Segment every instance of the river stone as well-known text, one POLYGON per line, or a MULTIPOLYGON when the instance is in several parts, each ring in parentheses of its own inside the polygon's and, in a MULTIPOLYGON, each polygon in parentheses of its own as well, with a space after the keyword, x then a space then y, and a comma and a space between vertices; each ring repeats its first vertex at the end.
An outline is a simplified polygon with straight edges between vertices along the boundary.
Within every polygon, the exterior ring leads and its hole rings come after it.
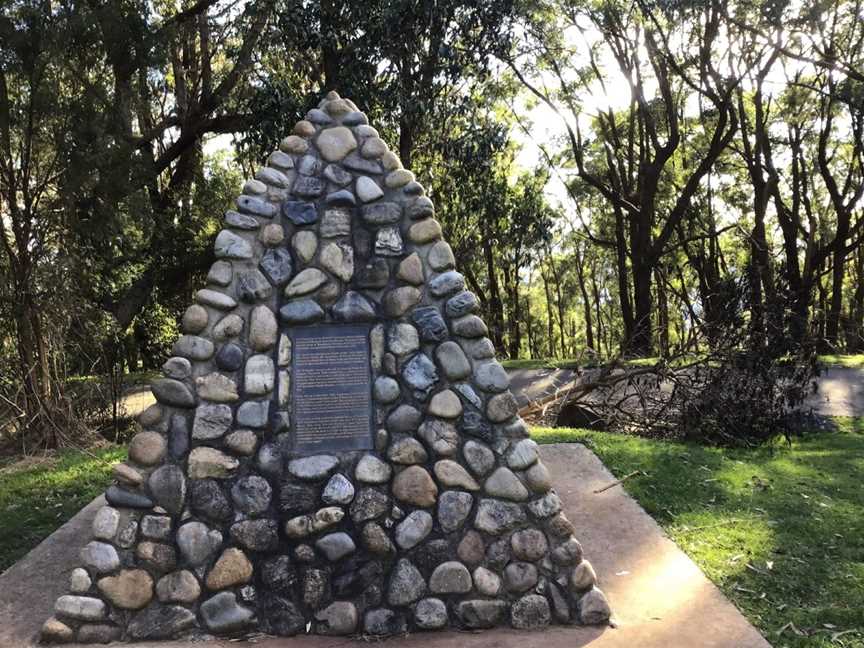
POLYGON ((283 321, 290 324, 298 324, 311 323, 323 319, 324 313, 321 307, 315 301, 308 299, 298 300, 285 305, 280 308, 280 316, 283 321))
POLYGON ((464 353, 457 343, 450 341, 446 341, 439 345, 435 351, 435 355, 445 377, 449 380, 453 381, 462 379, 468 376, 471 372, 471 367, 469 362, 464 353))
POLYGON ((373 388, 373 394, 376 400, 381 403, 386 404, 394 402, 399 398, 400 392, 398 383, 392 378, 385 376, 379 376, 375 381, 373 388))
POLYGON ((190 501, 193 512, 215 521, 225 521, 231 518, 233 514, 229 501, 218 482, 212 479, 203 479, 190 481, 190 501))
POLYGON ((224 403, 233 402, 239 399, 236 385, 232 379, 217 372, 213 372, 204 376, 200 376, 195 380, 198 396, 203 400, 220 403, 224 403))
POLYGON ((157 400, 161 403, 178 407, 187 408, 193 407, 195 403, 195 397, 187 386, 183 383, 179 381, 167 378, 163 378, 154 380, 151 385, 151 389, 157 400))
POLYGON ((490 448, 474 440, 469 440, 464 444, 462 452, 466 462, 473 472, 480 477, 485 476, 494 466, 495 461, 494 454, 490 448))
POLYGON ((420 245, 438 240, 442 235, 441 225, 434 218, 428 218, 415 223, 409 228, 408 237, 413 243, 420 245))
POLYGON ((314 223, 318 218, 318 214, 314 203, 299 201, 285 201, 282 206, 282 215, 296 225, 300 226, 314 223))
POLYGON ((574 590, 581 591, 589 589, 595 585, 597 581, 596 573, 590 562, 586 560, 582 560, 572 571, 569 580, 571 586, 574 590))
POLYGON ((374 484, 381 484, 387 482, 390 478, 392 470, 388 464, 382 461, 373 455, 366 454, 362 457, 358 463, 355 470, 355 479, 362 482, 374 484))
POLYGON ((102 624, 87 624, 80 627, 78 631, 77 642, 87 644, 94 643, 109 643, 120 639, 122 632, 121 628, 114 625, 102 624))
POLYGON ((356 630, 358 623, 358 615, 357 610, 353 603, 345 601, 338 601, 331 604, 322 610, 315 613, 316 625, 315 629, 318 634, 338 636, 351 634, 356 630))
POLYGON ((118 507, 139 508, 151 508, 153 504, 152 500, 145 495, 139 492, 132 492, 119 487, 115 485, 111 485, 105 492, 105 497, 108 503, 118 507))
POLYGON ((350 235, 351 229, 352 211, 344 208, 330 208, 325 211, 319 229, 319 235, 323 238, 331 238, 350 235))
POLYGON ((437 419, 429 419, 420 426, 417 434, 435 454, 445 457, 453 456, 456 453, 460 439, 457 431, 454 425, 446 421, 437 419))
POLYGON ((186 494, 186 481, 182 469, 177 466, 168 464, 159 468, 151 474, 148 480, 148 486, 151 494, 157 503, 172 515, 179 515, 182 511, 186 494))
POLYGON ((120 519, 120 515, 118 511, 112 507, 108 506, 103 506, 97 513, 92 522, 92 531, 93 535, 96 539, 113 540, 119 527, 120 519))
POLYGON ((386 426, 391 433, 408 433, 417 430, 423 415, 412 406, 403 404, 399 406, 391 412, 387 419, 386 426))
POLYGON ((188 464, 188 474, 191 479, 202 479, 210 477, 221 478, 229 477, 239 465, 238 460, 225 454, 218 450, 206 447, 195 447, 190 454, 188 464))
POLYGON ((435 463, 434 469, 435 475, 439 482, 446 486, 462 488, 473 491, 479 490, 480 486, 477 483, 461 465, 453 460, 445 459, 435 463))
POLYGON ((235 542, 248 550, 257 552, 274 551, 278 545, 278 530, 276 521, 271 519, 240 520, 231 526, 230 535, 235 542))
POLYGON ((473 378, 475 385, 485 392, 497 393, 506 390, 510 384, 509 378, 505 370, 499 363, 493 361, 479 364, 475 368, 473 378))
POLYGON ((43 625, 40 631, 40 642, 45 643, 69 643, 74 640, 75 630, 54 617, 50 617, 43 625))
POLYGON ((392 573, 387 596, 388 602, 392 605, 407 605, 421 598, 427 592, 426 583, 421 573, 410 560, 402 558, 397 563, 392 573))
POLYGON ((355 491, 353 484, 341 473, 337 473, 330 478, 325 487, 322 493, 322 500, 325 504, 336 505, 346 505, 350 503, 354 497, 355 491))
POLYGON ((361 540, 365 548, 373 554, 386 555, 393 553, 395 549, 386 532, 377 523, 368 523, 363 528, 361 532, 361 540))
MULTIPOLYGON (((255 269, 238 273, 235 285, 235 290, 240 301, 249 304, 253 304, 258 301, 265 300, 269 298, 272 292, 272 288, 269 282, 259 270, 255 269)), ((268 257, 265 255, 263 263, 268 257)))
POLYGON ((528 504, 528 510, 534 517, 542 519, 550 517, 560 512, 562 505, 559 497, 553 492, 549 492, 545 496, 533 501, 528 504))
POLYGON ((242 333, 245 322, 238 314, 228 314, 219 321, 213 328, 212 335, 214 339, 220 342, 237 337, 242 333))
POLYGON ((211 341, 201 337, 192 335, 182 335, 175 343, 172 350, 174 355, 183 357, 198 361, 202 361, 207 360, 213 356, 215 348, 211 341))
POLYGON ((376 316, 374 307, 367 298, 357 292, 348 290, 344 295, 331 309, 334 320, 342 322, 363 322, 375 320, 376 316))
POLYGON ((404 437, 394 441, 388 451, 388 459, 395 463, 405 465, 420 464, 425 463, 428 457, 426 450, 420 442, 413 438, 409 437, 404 437))
MULTIPOLYGON (((348 282, 354 274, 354 256, 352 247, 346 245, 331 242, 325 245, 319 254, 319 262, 322 267, 330 272, 344 282, 348 282)), ((306 272, 311 269, 307 269, 302 272, 306 272)))
POLYGON ((356 190, 357 196, 362 202, 367 203, 376 200, 384 195, 383 191, 377 183, 367 176, 361 176, 357 178, 356 185, 356 190))
POLYGON ((184 559, 194 566, 200 565, 206 562, 221 545, 223 537, 220 531, 211 529, 201 522, 193 521, 180 526, 177 533, 177 545, 184 559))
POLYGON ((240 405, 237 411, 237 422, 238 426, 257 428, 262 428, 267 424, 269 413, 269 401, 246 401, 240 405))
POLYGON ((325 198, 325 204, 329 206, 338 206, 351 207, 356 205, 356 198, 354 194, 347 189, 342 189, 328 194, 325 198))
POLYGON ((437 308, 433 306, 419 307, 414 310, 412 314, 412 319, 416 325, 420 332, 421 339, 425 342, 439 342, 445 340, 448 334, 447 327, 437 308))
POLYGON ((140 569, 134 569, 128 570, 124 569, 116 576, 111 576, 103 578, 98 581, 98 588, 113 604, 122 609, 137 610, 146 606, 153 597, 153 580, 147 571, 140 569))
POLYGON ((420 290, 412 286, 402 286, 391 290, 384 295, 383 302, 384 311, 387 316, 393 318, 397 318, 402 316, 412 307, 419 302, 421 298, 421 294, 420 290))
POLYGON ((268 157, 267 161, 270 166, 285 171, 290 170, 294 168, 294 161, 293 157, 281 151, 278 150, 271 153, 268 157))
POLYGON ((290 185, 288 178, 280 171, 276 169, 268 167, 262 167, 256 172, 255 177, 258 180, 267 184, 280 188, 286 188, 290 185))
POLYGON ((486 480, 484 484, 484 490, 489 494, 493 496, 514 501, 523 501, 527 499, 529 495, 528 491, 512 471, 507 468, 502 466, 495 470, 486 480))
POLYGON ((379 608, 366 611, 364 618, 364 629, 366 633, 375 636, 391 636, 404 634, 408 628, 404 617, 387 608, 379 608))
POLYGON ((543 628, 549 625, 551 617, 549 604, 545 596, 534 594, 529 594, 516 601, 511 607, 511 625, 517 629, 534 629, 543 628))
POLYGON ((375 254, 386 257, 402 256, 404 249, 404 244, 399 230, 396 225, 391 227, 383 227, 377 231, 374 248, 375 254))
POLYGON ((537 443, 531 439, 523 439, 512 446, 507 458, 507 463, 509 467, 515 470, 523 470, 531 466, 537 462, 539 457, 537 443))
POLYGON ((324 554, 328 560, 335 562, 353 553, 356 548, 353 540, 346 532, 338 532, 326 535, 317 540, 315 544, 316 548, 324 554))
POLYGON ((237 229, 249 231, 253 231, 259 229, 259 222, 255 217, 240 213, 233 210, 229 210, 224 213, 225 222, 228 226, 237 229))
MULTIPOLYGON (((454 335, 465 338, 475 338, 482 337, 488 334, 488 328, 482 319, 474 315, 467 315, 456 319, 451 320, 451 327, 454 335)), ((492 353, 494 356, 494 347, 492 353)), ((492 358, 492 355, 487 356, 492 358)))
POLYGON ((419 392, 426 394, 439 379, 435 365, 425 353, 418 353, 411 358, 404 366, 402 370, 402 376, 404 380, 410 387, 419 392))
POLYGON ((195 624, 196 618, 194 613, 187 609, 179 606, 151 606, 136 614, 129 623, 127 630, 130 638, 134 640, 155 639, 167 639, 195 624))
POLYGON ((581 623, 588 625, 597 625, 607 623, 611 614, 609 605, 603 592, 595 587, 585 593, 579 601, 579 612, 581 623))
POLYGON ((439 241, 430 248, 427 258, 429 265, 436 271, 443 271, 451 269, 455 266, 455 259, 450 245, 444 241, 439 241))
POLYGON ((166 575, 161 578, 156 585, 156 595, 160 602, 168 602, 191 603, 195 602, 200 595, 201 589, 197 579, 189 570, 180 570, 166 575))
POLYGON ((529 563, 516 561, 507 565, 504 571, 504 583, 507 590, 511 592, 526 592, 537 584, 538 576, 537 569, 533 564, 529 563))
MULTIPOLYGON (((259 239, 266 247, 274 247, 279 245, 284 241, 285 235, 284 229, 281 224, 271 223, 264 226, 259 233, 259 239)), ((290 253, 287 258, 290 259, 290 253)))
POLYGON ((439 497, 437 513, 438 521, 444 531, 448 533, 456 530, 460 528, 470 513, 473 503, 473 497, 467 493, 456 491, 446 491, 439 497))
POLYGON ((203 307, 197 304, 193 304, 187 308, 182 317, 181 324, 181 328, 185 333, 196 334, 202 331, 207 326, 208 320, 208 313, 203 307))
POLYGON ((326 185, 321 179, 314 177, 298 175, 295 181, 292 191, 295 195, 302 198, 313 199, 322 195, 326 189, 326 185))
POLYGON ((200 609, 201 616, 205 626, 210 630, 214 632, 224 633, 241 629, 250 623, 254 616, 253 611, 239 604, 236 599, 236 595, 232 592, 220 592, 201 604, 200 609))
POLYGON ((389 350, 398 356, 406 355, 418 350, 420 346, 419 337, 417 329, 410 324, 404 323, 396 323, 389 328, 387 337, 389 350))
POLYGON ((366 205, 361 208, 361 214, 364 221, 368 224, 374 226, 390 225, 396 223, 401 219, 402 209, 398 203, 390 202, 380 202, 370 205, 366 205))
POLYGON ((276 206, 260 198, 251 196, 241 196, 236 199, 236 204, 241 211, 266 218, 271 218, 275 216, 278 211, 276 206))
POLYGON ((192 438, 199 440, 206 440, 220 438, 224 435, 231 426, 233 417, 231 407, 225 404, 203 403, 196 408, 195 418, 193 423, 192 438))
POLYGON ((506 601, 498 600, 467 600, 459 602, 456 608, 456 613, 459 618, 466 627, 474 629, 487 629, 501 624, 505 617, 507 612, 507 605, 506 601))
POLYGON ((343 161, 343 165, 347 168, 353 171, 366 174, 381 174, 383 171, 381 164, 376 161, 364 159, 355 153, 350 153, 343 161))
POLYGON ((107 607, 103 601, 97 598, 83 596, 63 595, 56 600, 54 609, 56 613, 76 619, 87 621, 102 620, 106 615, 107 611, 107 607))
POLYGON ((571 536, 558 546, 554 548, 550 554, 552 561, 559 565, 573 565, 578 563, 582 560, 583 552, 582 546, 575 537, 571 536))
POLYGON ((170 517, 163 515, 146 515, 141 518, 140 527, 142 535, 147 538, 157 540, 167 540, 171 533, 172 524, 170 517))
POLYGON ((319 175, 322 168, 322 162, 317 158, 312 155, 307 155, 302 157, 296 167, 297 172, 303 175, 311 176, 312 175, 319 175))
POLYGON ((223 287, 230 284, 233 276, 232 262, 219 260, 213 263, 207 275, 207 282, 215 284, 223 287))
POLYGON ((244 359, 244 354, 242 349, 235 344, 230 343, 222 346, 216 356, 215 360, 217 367, 225 371, 235 371, 242 366, 244 359))
POLYGON ((473 573, 473 577, 474 585, 479 593, 488 596, 497 596, 501 587, 501 581, 498 575, 484 567, 480 566, 475 569, 473 573))
POLYGON ((248 259, 252 258, 253 252, 251 244, 240 236, 228 230, 222 230, 217 236, 214 247, 216 257, 232 259, 248 259))
POLYGON ((511 537, 511 547, 513 551, 513 555, 518 559, 532 562, 540 560, 546 553, 548 549, 548 544, 545 535, 538 529, 525 529, 515 532, 511 537))
POLYGON ((269 507, 272 496, 272 488, 265 478, 255 475, 251 475, 238 480, 230 490, 235 507, 242 512, 251 515, 263 514, 269 507))
POLYGON ((252 356, 247 360, 244 375, 244 389, 247 394, 258 395, 264 395, 269 393, 273 390, 275 382, 275 369, 273 359, 267 355, 260 354, 252 356))
POLYGON ((253 568, 251 563, 242 550, 235 548, 228 548, 223 552, 207 575, 206 584, 209 590, 219 590, 249 582, 252 576, 253 568))
POLYGON ((437 487, 427 471, 420 467, 412 465, 401 471, 393 481, 393 492, 398 500, 420 507, 428 507, 434 505, 438 491, 437 487))
POLYGON ((314 232, 306 230, 302 230, 293 235, 292 241, 292 245, 296 254, 303 262, 308 263, 313 258, 317 248, 317 238, 314 232))
POLYGON ((92 583, 91 579, 88 573, 85 569, 79 567, 74 569, 70 575, 70 590, 75 593, 84 593, 88 591, 92 583))
POLYGON ((417 510, 408 515, 396 528, 395 537, 397 545, 404 550, 410 549, 417 545, 428 536, 432 530, 433 524, 433 520, 431 515, 425 511, 417 510))
POLYGON ((331 455, 316 455, 312 456, 295 459, 288 463, 288 472, 299 479, 314 481, 323 479, 331 474, 339 466, 339 459, 331 455))
POLYGON ((97 572, 102 573, 114 571, 120 566, 120 560, 116 550, 112 545, 103 542, 95 541, 91 541, 81 549, 79 556, 84 565, 91 568, 97 572))
POLYGON ((397 271, 397 278, 410 284, 415 285, 419 285, 424 282, 423 265, 418 253, 414 252, 403 260, 400 264, 397 271))
POLYGON ((253 309, 250 316, 249 341, 251 347, 257 351, 267 351, 275 345, 278 332, 278 326, 272 310, 268 306, 260 305, 253 309))
POLYGON ((390 499, 384 494, 372 488, 365 488, 358 493, 351 505, 350 510, 350 514, 352 519, 356 524, 379 517, 388 511, 390 507, 390 499))
POLYGON ((426 598, 418 601, 414 609, 414 620, 418 627, 425 630, 431 630, 443 628, 447 623, 448 618, 446 605, 440 599, 434 598, 426 598))
POLYGON ((308 294, 316 290, 324 284, 327 280, 326 275, 320 270, 316 268, 306 268, 294 277, 285 289, 285 297, 291 297, 300 296, 308 294))
POLYGON ((337 162, 341 160, 352 151, 357 148, 357 143, 350 129, 344 126, 338 126, 322 130, 317 139, 316 144, 323 158, 329 162, 337 162))
POLYGON ((471 576, 466 567, 461 563, 457 561, 448 561, 437 566, 430 577, 429 586, 433 593, 466 593, 470 591, 472 587, 472 581, 471 576))
POLYGON ((124 463, 114 464, 112 468, 112 476, 122 484, 135 487, 140 486, 144 480, 144 475, 139 471, 124 463))
POLYGON ((317 504, 318 496, 318 491, 316 487, 308 484, 302 484, 286 481, 281 484, 280 491, 280 498, 279 507, 282 512, 288 515, 292 515, 300 513, 306 513, 314 509, 317 504))
POLYGON ((474 523, 476 528, 492 535, 498 535, 519 525, 526 521, 526 517, 522 507, 517 504, 490 499, 484 499, 480 501, 474 523))
POLYGON ((451 295, 464 289, 465 281, 463 275, 455 271, 448 271, 434 277, 430 280, 428 285, 430 293, 436 297, 443 297, 451 295))
POLYGON ((267 596, 258 603, 258 620, 261 631, 267 634, 286 637, 296 635, 304 631, 306 625, 306 621, 302 613, 292 601, 282 596, 267 596))
POLYGON ((495 358, 495 350, 493 344, 488 338, 483 337, 478 339, 464 339, 460 340, 460 345, 467 355, 476 360, 495 358))
POLYGON ((508 391, 489 397, 486 410, 487 415, 491 421, 498 423, 506 421, 515 415, 518 409, 518 405, 512 393, 508 391))
POLYGON ((439 417, 452 419, 458 417, 462 412, 462 407, 461 402, 456 394, 451 390, 445 390, 435 394, 431 400, 428 409, 428 414, 439 417))
POLYGON ((266 251, 262 256, 259 266, 269 280, 276 286, 280 286, 289 280, 293 273, 293 262, 289 251, 283 248, 275 248, 266 251))
POLYGON ((376 289, 383 288, 387 285, 390 274, 389 266, 386 260, 381 258, 373 258, 359 268, 355 276, 355 283, 359 288, 376 289))

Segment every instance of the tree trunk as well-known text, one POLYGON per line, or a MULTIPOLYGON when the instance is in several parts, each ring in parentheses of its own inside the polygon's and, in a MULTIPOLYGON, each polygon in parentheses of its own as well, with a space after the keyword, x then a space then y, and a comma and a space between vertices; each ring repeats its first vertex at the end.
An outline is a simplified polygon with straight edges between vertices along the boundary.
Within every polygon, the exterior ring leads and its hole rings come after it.
POLYGON ((489 297, 488 307, 491 317, 490 337, 496 349, 503 349, 503 306, 500 289, 498 281, 494 256, 491 238, 488 236, 483 236, 483 247, 487 273, 489 297))
POLYGON ((653 346, 652 320, 651 269, 643 265, 638 267, 634 266, 633 276, 635 312, 633 334, 626 343, 625 353, 648 358, 652 354, 653 346))
POLYGON ((554 317, 552 307, 552 297, 547 274, 541 270, 541 274, 543 281, 546 300, 547 332, 548 330, 548 349, 550 358, 554 358, 556 345, 555 346, 554 323, 554 317))
POLYGON ((576 269, 577 271, 577 277, 584 307, 585 332, 586 336, 586 348, 595 350, 593 329, 592 322, 592 307, 586 287, 583 267, 584 257, 577 257, 576 269))
POLYGON ((843 288, 846 256, 845 249, 841 248, 833 252, 833 264, 831 276, 831 292, 830 305, 826 314, 825 345, 836 353, 840 346, 839 334, 843 303, 843 288))

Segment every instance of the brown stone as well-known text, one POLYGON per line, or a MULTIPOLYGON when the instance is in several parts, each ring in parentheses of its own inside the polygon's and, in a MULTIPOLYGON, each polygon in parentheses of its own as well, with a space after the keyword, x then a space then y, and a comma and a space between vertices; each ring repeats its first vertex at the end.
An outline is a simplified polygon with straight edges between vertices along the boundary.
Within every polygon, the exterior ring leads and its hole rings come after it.
POLYGON ((397 271, 397 278, 410 284, 417 285, 422 284, 424 280, 422 263, 416 251, 404 259, 400 264, 397 271))
POLYGON ((150 466, 158 464, 164 458, 166 449, 166 442, 163 436, 157 432, 145 431, 135 435, 129 444, 128 452, 130 459, 139 464, 146 466, 150 466))
POLYGON ((235 548, 229 548, 224 551, 208 574, 206 580, 207 589, 218 590, 250 582, 253 572, 253 566, 242 550, 235 548))
POLYGON ((420 507, 428 507, 434 505, 437 497, 438 489, 428 472, 419 466, 410 466, 398 474, 393 481, 393 492, 396 498, 404 502, 420 507))
POLYGON ((485 546, 482 537, 478 532, 472 530, 467 532, 460 542, 457 548, 457 555, 461 561, 467 564, 478 564, 485 558, 485 546))
POLYGON ((431 242, 441 238, 442 232, 441 227, 437 220, 432 218, 428 218, 418 222, 411 226, 408 233, 408 237, 410 241, 416 244, 422 244, 431 242))
POLYGON ((408 310, 419 302, 421 297, 421 293, 419 289, 409 286, 405 286, 391 290, 384 295, 383 302, 384 310, 386 315, 390 317, 400 317, 405 314, 408 310))
POLYGON ((149 603, 153 596, 153 581, 148 572, 141 569, 134 569, 130 570, 123 570, 116 576, 111 576, 103 578, 98 581, 98 588, 113 604, 120 608, 133 610, 142 609, 149 603))

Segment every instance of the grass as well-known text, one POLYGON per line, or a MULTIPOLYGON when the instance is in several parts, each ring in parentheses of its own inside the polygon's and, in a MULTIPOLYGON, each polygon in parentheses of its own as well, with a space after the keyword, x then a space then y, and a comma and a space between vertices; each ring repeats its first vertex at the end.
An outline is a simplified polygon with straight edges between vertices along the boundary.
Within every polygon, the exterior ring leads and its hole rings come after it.
POLYGON ((125 458, 125 449, 114 446, 94 450, 89 454, 78 451, 68 451, 39 460, 24 460, 0 469, 0 573, 7 568, 73 516, 110 484, 110 464, 125 458))
POLYGON ((847 368, 864 369, 864 354, 838 355, 840 354, 826 354, 824 355, 819 355, 819 360, 823 365, 832 366, 837 366, 847 368))
POLYGON ((581 441, 589 445, 617 477, 639 470, 647 474, 629 479, 624 487, 723 591, 774 646, 793 648, 864 647, 864 444, 864 419, 838 419, 839 431, 814 434, 795 441, 792 446, 767 447, 754 450, 713 448, 574 429, 535 428, 533 435, 540 443, 581 441))

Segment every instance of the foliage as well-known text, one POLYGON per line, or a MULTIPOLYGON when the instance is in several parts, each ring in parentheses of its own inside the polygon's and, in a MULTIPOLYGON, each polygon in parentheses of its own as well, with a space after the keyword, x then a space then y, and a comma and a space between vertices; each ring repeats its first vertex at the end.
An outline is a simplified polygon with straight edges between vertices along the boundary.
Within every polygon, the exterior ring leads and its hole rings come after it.
POLYGON ((716 448, 576 429, 535 428, 531 434, 539 443, 584 442, 618 478, 638 470, 640 475, 626 480, 624 487, 773 645, 795 648, 864 647, 860 602, 864 595, 864 504, 858 478, 864 468, 864 423, 861 419, 834 419, 839 431, 809 433, 787 445, 747 449, 716 448))

